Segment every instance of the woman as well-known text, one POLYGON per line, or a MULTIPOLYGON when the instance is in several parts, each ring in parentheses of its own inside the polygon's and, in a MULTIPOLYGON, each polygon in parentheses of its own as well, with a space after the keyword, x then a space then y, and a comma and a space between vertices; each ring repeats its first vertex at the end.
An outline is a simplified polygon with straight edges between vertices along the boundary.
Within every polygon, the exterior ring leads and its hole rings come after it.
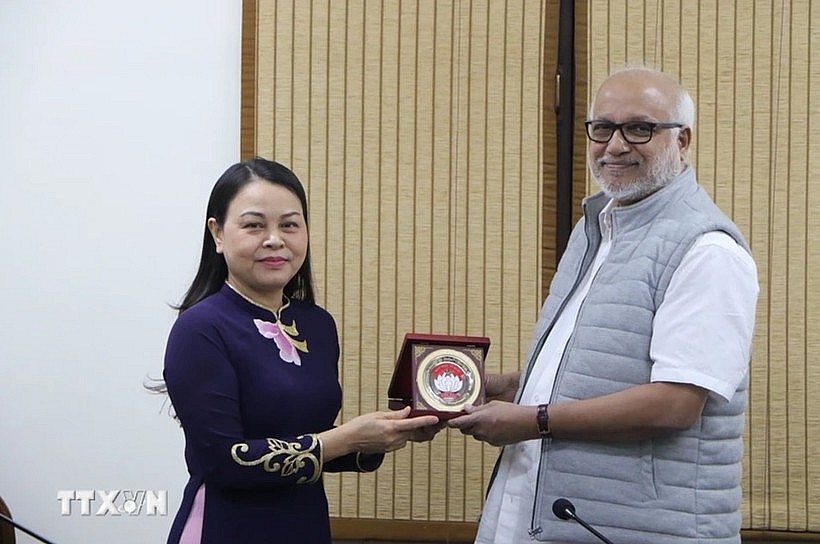
POLYGON ((309 250, 306 194, 300 182, 290 170, 277 163, 257 158, 231 166, 219 179, 210 194, 200 267, 179 308, 180 314, 169 335, 164 368, 165 384, 186 438, 185 456, 190 478, 168 540, 169 544, 304 542, 330 543, 328 507, 322 481, 322 472, 376 470, 386 452, 402 448, 408 439, 429 439, 442 427, 435 416, 407 418, 408 411, 367 413, 337 427, 332 426, 341 407, 341 390, 338 380, 339 343, 334 319, 314 302, 309 250))

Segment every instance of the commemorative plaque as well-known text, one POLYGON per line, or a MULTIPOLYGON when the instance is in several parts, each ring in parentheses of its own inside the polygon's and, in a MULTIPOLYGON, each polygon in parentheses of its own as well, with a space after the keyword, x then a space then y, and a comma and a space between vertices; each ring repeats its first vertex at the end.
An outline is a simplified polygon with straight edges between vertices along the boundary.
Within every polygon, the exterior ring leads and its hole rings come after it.
POLYGON ((491 341, 485 337, 431 335, 408 333, 404 339, 388 391, 390 409, 400 409, 411 405, 411 417, 432 414, 443 420, 461 415, 465 406, 469 404, 477 405, 484 402, 484 362, 491 341))

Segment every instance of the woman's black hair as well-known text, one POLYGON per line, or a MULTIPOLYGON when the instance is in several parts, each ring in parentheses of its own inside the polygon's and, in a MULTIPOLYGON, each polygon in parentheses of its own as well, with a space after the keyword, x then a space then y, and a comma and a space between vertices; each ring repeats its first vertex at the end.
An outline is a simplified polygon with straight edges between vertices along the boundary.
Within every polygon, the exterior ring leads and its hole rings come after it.
MULTIPOLYGON (((224 256, 216 251, 215 242, 207 226, 208 219, 213 217, 221 228, 224 224, 229 205, 244 186, 254 181, 262 180, 285 187, 297 196, 301 203, 306 226, 308 226, 308 212, 306 195, 302 184, 293 172, 281 164, 258 157, 235 164, 228 168, 217 181, 211 192, 206 213, 202 252, 198 270, 182 301, 176 308, 180 314, 198 302, 220 290, 227 278, 228 271, 224 256)), ((284 288, 283 292, 287 297, 311 303, 315 302, 310 259, 309 243, 305 259, 297 273, 284 288)), ((163 379, 156 379, 148 377, 143 383, 144 387, 152 393, 167 394, 167 387, 163 379)), ((169 412, 176 420, 176 415, 169 405, 169 412)))
MULTIPOLYGON (((244 186, 256 180, 262 180, 285 187, 297 196, 301 203, 306 225, 308 225, 308 213, 306 193, 301 183, 295 174, 282 164, 257 157, 230 166, 217 181, 211 192, 206 213, 202 251, 198 270, 181 303, 176 308, 182 313, 198 302, 220 290, 228 276, 228 269, 223 254, 217 253, 215 242, 206 224, 209 218, 214 218, 221 228, 224 224, 229 205, 244 186)), ((312 303, 315 302, 310 259, 309 244, 305 259, 300 269, 284 288, 283 293, 287 297, 312 303)))

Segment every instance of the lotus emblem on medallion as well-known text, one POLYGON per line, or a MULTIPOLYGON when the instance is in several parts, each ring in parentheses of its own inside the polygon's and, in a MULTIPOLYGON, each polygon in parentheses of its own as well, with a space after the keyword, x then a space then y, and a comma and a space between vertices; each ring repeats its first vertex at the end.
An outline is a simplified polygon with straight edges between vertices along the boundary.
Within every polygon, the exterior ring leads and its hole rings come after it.
POLYGON ((479 392, 476 381, 478 370, 475 362, 462 351, 444 348, 435 349, 424 357, 417 369, 417 380, 419 392, 423 398, 432 408, 445 411, 460 410, 466 405, 475 401, 479 392))

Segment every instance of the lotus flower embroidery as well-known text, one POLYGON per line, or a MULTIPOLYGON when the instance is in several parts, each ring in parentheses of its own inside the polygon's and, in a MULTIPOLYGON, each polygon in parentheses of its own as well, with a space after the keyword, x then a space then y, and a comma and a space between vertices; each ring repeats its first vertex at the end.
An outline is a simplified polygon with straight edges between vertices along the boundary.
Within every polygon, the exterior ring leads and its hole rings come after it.
POLYGON ((298 350, 307 352, 306 343, 298 341, 292 337, 298 335, 298 331, 296 330, 295 323, 289 326, 282 326, 278 323, 269 322, 258 319, 253 319, 254 323, 262 336, 269 339, 273 339, 278 349, 281 359, 286 362, 301 366, 301 359, 298 350))

